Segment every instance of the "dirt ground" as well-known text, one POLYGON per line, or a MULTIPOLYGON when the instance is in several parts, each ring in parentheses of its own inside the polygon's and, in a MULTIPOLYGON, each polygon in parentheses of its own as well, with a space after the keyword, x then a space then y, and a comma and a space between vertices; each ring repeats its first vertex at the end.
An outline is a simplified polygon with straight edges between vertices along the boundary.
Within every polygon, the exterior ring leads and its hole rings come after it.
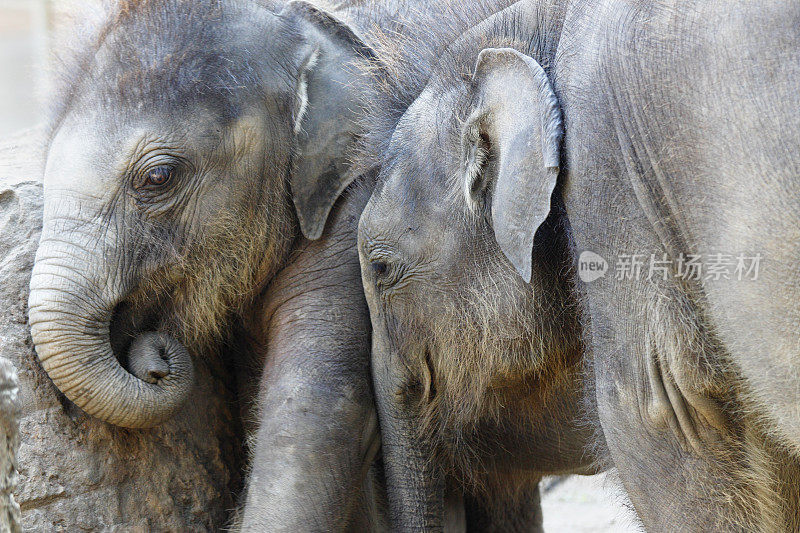
POLYGON ((543 487, 542 503, 544 519, 544 530, 549 533, 637 533, 644 530, 637 526, 632 512, 626 505, 626 500, 617 484, 606 473, 595 476, 572 476, 561 478, 552 478, 545 481, 543 487))

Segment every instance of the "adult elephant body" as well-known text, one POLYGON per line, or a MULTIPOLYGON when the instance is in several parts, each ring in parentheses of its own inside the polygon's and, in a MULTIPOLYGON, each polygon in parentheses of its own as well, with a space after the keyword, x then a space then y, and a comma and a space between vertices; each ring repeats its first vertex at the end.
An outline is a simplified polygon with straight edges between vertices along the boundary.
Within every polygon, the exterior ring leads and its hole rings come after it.
MULTIPOLYGON (((498 249, 534 289, 541 285, 541 241, 563 197, 574 264, 587 282, 579 285, 594 375, 592 390, 605 442, 636 510, 648 530, 796 531, 798 516, 797 375, 798 245, 800 122, 797 87, 800 78, 798 8, 789 2, 734 6, 681 0, 618 2, 611 0, 521 1, 469 31, 465 41, 481 36, 492 49, 453 64, 459 53, 447 54, 438 70, 445 80, 430 84, 399 126, 389 159, 405 154, 409 160, 390 167, 361 219, 362 266, 374 324, 392 309, 402 309, 403 295, 433 274, 458 295, 457 282, 448 278, 466 253, 487 249, 468 265, 482 272, 493 251, 477 228, 489 224, 498 249), (422 132, 421 146, 436 145, 462 157, 448 168, 407 153, 414 133, 422 132), (555 121, 555 106, 563 110, 564 142, 555 121), (450 188, 431 194, 436 175, 450 188), (431 115, 436 123, 412 129, 431 115), (458 250, 465 234, 474 242, 458 250), (464 80, 463 72, 474 65, 473 76, 464 80)), ((390 349, 373 351, 381 415, 398 427, 385 444, 411 472, 389 471, 402 498, 392 500, 400 523, 431 527, 436 501, 419 459, 407 450, 409 429, 401 426, 413 405, 396 400, 408 395, 409 361, 390 342, 405 322, 387 320, 383 342, 390 349)), ((422 351, 440 395, 454 374, 436 375, 447 359, 422 351)), ((505 273, 489 285, 507 294, 505 273)), ((487 293, 471 291, 476 301, 487 293)))
POLYGON ((612 454, 635 506, 648 528, 662 530, 680 524, 687 530, 768 531, 799 529, 797 483, 800 470, 798 351, 800 237, 796 229, 800 215, 798 84, 800 80, 800 11, 794 3, 777 1, 739 6, 676 0, 627 4, 611 2, 577 2, 567 12, 565 26, 592 28, 580 36, 565 32, 554 62, 555 83, 567 112, 565 199, 578 253, 591 250, 623 269, 586 285, 587 311, 591 318, 600 419, 612 454), (634 256, 643 263, 641 274, 625 269, 634 256), (697 276, 685 266, 693 258, 706 269, 697 276), (654 260, 669 270, 649 272, 654 260), (585 13, 603 13, 596 20, 585 13))
MULTIPOLYGON (((128 0, 112 4, 70 60, 55 115, 45 174, 44 226, 31 282, 29 323, 41 364, 62 392, 88 413, 114 424, 135 428, 153 426, 171 415, 192 393, 192 359, 230 335, 230 325, 241 317, 266 365, 259 388, 252 466, 240 524, 243 529, 298 530, 380 526, 380 489, 366 495, 366 509, 359 508, 359 489, 378 448, 369 377, 369 327, 355 248, 355 221, 366 199, 364 191, 343 193, 361 173, 350 165, 349 152, 363 135, 356 119, 372 91, 366 71, 383 68, 358 28, 401 33, 403 17, 432 17, 446 5, 344 3, 336 17, 307 3, 274 4, 242 1, 128 0), (353 524, 359 514, 368 524, 353 524)), ((437 35, 444 40, 489 11, 488 5, 457 17, 437 35)), ((427 30, 425 46, 438 46, 427 30)))

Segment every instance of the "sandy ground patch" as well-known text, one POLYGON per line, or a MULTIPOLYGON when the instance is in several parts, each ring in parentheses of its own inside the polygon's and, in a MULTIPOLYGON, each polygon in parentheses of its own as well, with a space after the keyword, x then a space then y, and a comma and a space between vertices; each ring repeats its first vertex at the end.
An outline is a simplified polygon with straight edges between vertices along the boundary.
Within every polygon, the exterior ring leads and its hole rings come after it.
POLYGON ((550 478, 543 483, 542 505, 544 518, 544 530, 548 533, 636 533, 643 531, 636 523, 633 513, 626 506, 626 499, 618 485, 606 473, 595 476, 571 476, 563 478, 550 478))

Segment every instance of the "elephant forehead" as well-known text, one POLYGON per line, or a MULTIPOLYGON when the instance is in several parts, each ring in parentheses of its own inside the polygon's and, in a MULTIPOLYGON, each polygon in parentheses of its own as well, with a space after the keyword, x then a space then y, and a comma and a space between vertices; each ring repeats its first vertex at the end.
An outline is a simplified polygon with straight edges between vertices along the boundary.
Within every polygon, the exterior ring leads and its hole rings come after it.
MULTIPOLYGON (((430 88, 425 90, 406 112, 398 124, 389 152, 393 164, 398 164, 414 170, 419 174, 439 174, 450 175, 454 173, 460 159, 461 151, 460 135, 463 110, 463 94, 456 88, 445 90, 430 88)), ((437 177, 438 181, 444 186, 444 181, 437 177)))
POLYGON ((93 59, 90 70, 73 74, 75 86, 87 89, 79 92, 79 99, 99 103, 110 101, 119 104, 165 105, 178 109, 185 103, 199 100, 214 101, 220 106, 235 105, 233 95, 258 85, 258 72, 252 66, 255 59, 253 53, 257 30, 252 21, 254 8, 243 3, 224 3, 212 1, 167 0, 160 2, 124 2, 119 13, 110 7, 109 17, 112 22, 98 30, 100 35, 95 46, 90 49, 93 59))
POLYGON ((459 100, 460 92, 452 88, 443 89, 437 84, 426 88, 407 110, 399 122, 394 141, 402 143, 416 143, 422 147, 428 148, 448 142, 455 122, 457 118, 455 107, 459 100))
POLYGON ((49 147, 44 177, 45 188, 51 191, 68 190, 97 195, 101 189, 109 189, 129 172, 132 165, 146 154, 157 151, 188 159, 197 165, 222 153, 229 158, 256 150, 259 146, 257 132, 263 129, 262 121, 256 117, 248 116, 239 117, 235 120, 220 120, 220 114, 199 106, 181 116, 166 115, 153 112, 123 119, 100 111, 88 112, 84 109, 74 110, 62 124, 49 147))
POLYGON ((48 152, 44 176, 45 194, 61 190, 79 190, 90 185, 102 175, 102 168, 115 165, 112 159, 122 146, 119 142, 111 143, 110 136, 99 127, 95 126, 97 117, 88 116, 80 120, 73 120, 63 126, 53 139, 48 152))

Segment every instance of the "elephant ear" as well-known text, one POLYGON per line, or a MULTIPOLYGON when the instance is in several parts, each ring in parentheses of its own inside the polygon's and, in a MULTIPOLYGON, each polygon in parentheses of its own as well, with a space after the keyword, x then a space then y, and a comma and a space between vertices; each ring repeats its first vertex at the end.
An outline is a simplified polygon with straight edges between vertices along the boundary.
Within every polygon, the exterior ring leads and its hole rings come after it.
POLYGON ((462 130, 462 147, 464 155, 464 184, 468 204, 476 208, 494 180, 491 196, 491 219, 497 243, 521 276, 528 282, 531 277, 532 248, 536 231, 548 216, 551 198, 558 176, 563 125, 560 107, 544 70, 535 60, 515 50, 507 48, 488 48, 480 52, 472 82, 474 108, 462 130), (496 175, 493 181, 488 174, 496 175))
POLYGON ((302 232, 309 239, 318 239, 323 232, 327 218, 337 198, 356 176, 350 170, 348 159, 349 152, 358 135, 357 117, 364 101, 368 84, 365 75, 358 66, 358 62, 376 60, 376 55, 351 28, 331 15, 303 1, 292 1, 280 12, 301 34, 304 44, 300 49, 294 117, 294 132, 297 150, 290 180, 293 199, 302 232))

